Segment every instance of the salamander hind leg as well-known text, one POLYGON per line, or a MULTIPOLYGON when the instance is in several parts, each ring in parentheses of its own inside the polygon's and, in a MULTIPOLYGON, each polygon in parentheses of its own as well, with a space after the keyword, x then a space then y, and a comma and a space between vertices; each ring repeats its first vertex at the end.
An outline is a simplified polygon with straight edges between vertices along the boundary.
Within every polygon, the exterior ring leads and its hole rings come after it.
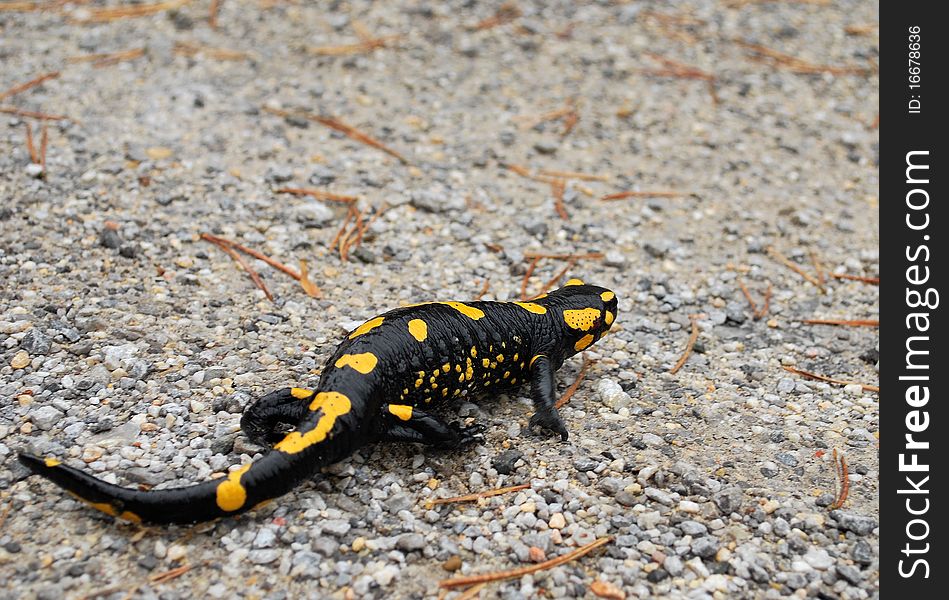
POLYGON ((458 448, 484 442, 483 434, 486 428, 478 423, 463 427, 458 422, 447 423, 438 417, 407 405, 388 404, 383 406, 383 440, 388 441, 420 443, 441 448, 458 448))
POLYGON ((240 422, 241 429, 253 443, 266 447, 271 447, 285 437, 285 435, 299 424, 309 412, 308 405, 315 392, 305 388, 284 388, 261 397, 245 409, 240 422))

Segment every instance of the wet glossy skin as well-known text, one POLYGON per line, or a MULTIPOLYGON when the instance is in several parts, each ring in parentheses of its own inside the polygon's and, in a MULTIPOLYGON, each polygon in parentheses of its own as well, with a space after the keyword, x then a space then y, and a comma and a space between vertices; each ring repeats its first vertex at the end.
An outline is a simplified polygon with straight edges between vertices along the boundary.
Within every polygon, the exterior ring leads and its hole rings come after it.
POLYGON ((567 432, 554 406, 554 373, 566 359, 592 345, 609 329, 616 317, 616 298, 612 291, 573 280, 563 288, 527 302, 434 302, 399 308, 367 321, 347 336, 327 362, 316 389, 286 388, 264 396, 246 410, 240 425, 251 439, 273 447, 264 457, 229 473, 227 477, 187 487, 144 492, 112 485, 53 460, 20 453, 19 461, 99 510, 123 519, 164 523, 191 523, 247 511, 294 488, 322 466, 341 460, 369 442, 416 442, 447 447, 461 447, 479 440, 483 427, 449 425, 428 410, 439 404, 461 399, 470 400, 513 390, 530 382, 535 411, 529 425, 552 430, 567 440, 567 432), (295 428, 287 434, 277 434, 280 424, 289 424, 295 428))

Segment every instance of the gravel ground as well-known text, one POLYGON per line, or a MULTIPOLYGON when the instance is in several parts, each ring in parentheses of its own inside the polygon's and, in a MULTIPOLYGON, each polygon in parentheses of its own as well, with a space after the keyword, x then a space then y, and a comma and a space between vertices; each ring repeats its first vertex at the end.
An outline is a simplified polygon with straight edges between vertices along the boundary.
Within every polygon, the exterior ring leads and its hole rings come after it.
MULTIPOLYGON (((784 365, 872 385, 877 380, 878 330, 802 324, 806 318, 878 319, 878 289, 862 282, 827 278, 825 294, 767 254, 772 245, 813 274, 812 252, 830 273, 877 274, 877 75, 806 73, 753 61, 735 39, 762 44, 817 64, 868 66, 877 55, 876 6, 869 2, 671 2, 519 3, 522 15, 495 27, 475 29, 499 4, 467 2, 222 2, 216 30, 207 24, 208 2, 200 0, 150 17, 81 24, 99 3, 44 12, 0 11, 0 89, 57 69, 61 77, 0 101, 1 105, 70 116, 50 123, 45 177, 28 155, 23 130, 30 121, 39 147, 39 121, 0 114, 0 505, 0 597, 192 598, 435 597, 445 576, 524 566, 608 535, 612 543, 577 562, 488 586, 482 597, 655 597, 680 598, 877 597, 878 576, 878 398, 871 391, 803 379, 784 365), (13 456, 20 447, 55 456, 125 485, 173 486, 218 476, 260 452, 237 431, 240 412, 254 397, 286 385, 312 385, 336 341, 356 323, 401 303, 475 296, 488 279, 487 300, 517 297, 528 251, 605 253, 604 259, 580 261, 567 274, 614 289, 620 299, 619 330, 586 353, 598 361, 562 413, 572 434, 568 443, 526 432, 530 401, 521 396, 445 408, 490 426, 485 445, 457 454, 406 446, 368 448, 259 512, 194 528, 143 528, 114 522, 25 473, 13 456), (247 244, 294 266, 305 258, 325 298, 312 300, 293 280, 256 262, 276 301, 269 303, 225 253, 197 238, 205 230, 247 244), (359 196, 361 208, 387 206, 348 263, 328 248, 346 209, 272 191, 279 186, 312 187, 359 196), (550 186, 502 168, 505 163, 610 176, 609 181, 570 181, 563 195, 567 219, 558 216, 550 186), (340 118, 404 154, 410 165, 304 118, 277 116, 265 109, 308 110, 340 118), (360 23, 375 36, 403 35, 370 52, 329 57, 306 48, 359 42, 360 23), (650 52, 714 73, 716 104, 705 81, 644 74, 664 66, 650 52), (531 488, 475 503, 426 506, 426 500, 524 483, 531 488), (834 448, 847 456, 851 492, 842 510, 830 510, 835 488, 834 448), (141 48, 144 56, 100 67, 68 57, 141 48), (675 190, 685 195, 602 202, 598 196, 625 190, 675 190), (580 120, 566 136, 564 119, 534 123, 574 99, 580 120), (699 335, 692 357, 673 375, 696 313, 699 335), (744 281, 760 308, 770 283, 769 314, 755 320, 739 282, 744 281), (182 565, 194 568, 163 583, 148 579, 182 565), (207 47, 246 53, 228 57, 207 47)), ((540 263, 530 289, 555 276, 564 263, 540 263)), ((580 357, 560 370, 561 389, 574 380, 580 357)))

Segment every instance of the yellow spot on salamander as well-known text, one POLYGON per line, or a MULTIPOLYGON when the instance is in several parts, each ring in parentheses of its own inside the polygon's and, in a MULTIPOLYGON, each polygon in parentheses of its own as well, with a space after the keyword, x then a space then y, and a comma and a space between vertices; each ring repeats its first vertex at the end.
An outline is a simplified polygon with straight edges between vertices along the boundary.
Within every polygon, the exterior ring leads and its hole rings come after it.
POLYGON ((46 458, 44 461, 45 466, 49 468, 52 468, 60 465, 61 461, 57 459, 53 458, 46 458))
POLYGON ((444 396, 445 398, 448 394, 448 391, 450 391, 446 388, 445 387, 442 391, 443 398, 444 396))
POLYGON ((291 388, 291 394, 294 398, 303 400, 308 398, 314 394, 313 390, 302 388, 293 387, 295 388, 291 388))
POLYGON ((461 375, 460 373, 458 380, 459 382, 463 382, 465 378, 465 376, 463 372, 461 375))
POLYGON ((512 359, 512 361, 516 362, 518 360, 519 356, 519 354, 515 353, 512 359))
POLYGON ((472 346, 470 353, 472 358, 477 358, 477 350, 475 346, 472 346))
POLYGON ((544 356, 545 355, 537 354, 539 355, 535 355, 531 360, 529 364, 529 368, 532 367, 535 361, 544 356))
POLYGON ((595 338, 592 334, 587 334, 577 341, 575 345, 575 350, 580 351, 590 346, 593 342, 595 338))
POLYGON ((496 357, 498 362, 503 362, 504 358, 504 356, 500 354, 496 357))
POLYGON ((611 291, 605 291, 600 294, 602 301, 607 302, 611 301, 614 297, 615 299, 615 294, 611 291))
POLYGON ((413 407, 406 405, 399 405, 391 404, 387 406, 390 413, 398 418, 403 421, 409 421, 412 417, 413 407))
POLYGON ((587 308, 583 309, 564 310, 564 320, 569 327, 576 330, 587 331, 593 328, 597 319, 600 317, 600 311, 595 308, 587 308))
POLYGON ((569 280, 565 283, 565 286, 573 286, 584 285, 584 283, 582 280, 574 278, 569 280))
POLYGON ((416 380, 415 384, 415 388, 420 388, 423 383, 423 379, 420 378, 416 380))
POLYGON ((246 488, 239 482, 242 476, 251 466, 251 462, 227 474, 227 478, 222 481, 216 488, 216 502, 219 508, 224 511, 229 512, 235 511, 243 507, 247 497, 246 488))
POLYGON ((339 358, 335 364, 336 368, 340 368, 348 366, 363 374, 367 374, 371 372, 377 364, 378 360, 374 353, 369 352, 360 354, 346 354, 339 358))
POLYGON ((442 370, 446 373, 448 373, 450 371, 451 367, 450 363, 446 363, 442 366, 442 370))
POLYGON ((611 325, 615 319, 615 315, 611 312, 606 310, 604 320, 606 324, 607 325, 611 325))
POLYGON ((428 330, 426 322, 421 319, 414 319, 408 322, 408 329, 410 333, 417 341, 422 342, 427 339, 428 330))
POLYGON ((481 310, 470 306, 460 302, 442 302, 439 304, 443 304, 449 306, 464 315, 474 320, 478 320, 484 317, 485 313, 481 310))
POLYGON ((493 369, 495 369, 497 366, 497 362, 493 362, 493 360, 490 364, 490 368, 493 369))
POLYGON ((459 364, 455 366, 455 371, 457 372, 461 372, 462 370, 462 368, 460 364, 459 364))
POLYGON ((511 384, 515 384, 517 383, 517 379, 515 378, 514 377, 511 381, 511 384))
POLYGON ((492 362, 488 359, 483 359, 482 362, 484 368, 488 368, 491 363, 492 362))
POLYGON ((349 339, 353 339, 368 332, 382 324, 385 317, 379 316, 368 321, 358 327, 349 335, 349 339))
POLYGON ((348 397, 338 392, 319 392, 310 405, 310 411, 321 410, 323 414, 315 426, 304 433, 297 431, 292 432, 274 446, 274 449, 290 454, 298 453, 313 445, 324 441, 333 427, 337 418, 350 412, 351 408, 351 402, 348 397))
POLYGON ((532 313, 542 315, 547 313, 547 308, 541 305, 531 302, 514 302, 512 303, 532 313))
POLYGON ((510 376, 510 372, 509 371, 505 371, 503 375, 503 378, 508 378, 510 376))
POLYGON ((80 500, 93 508, 111 516, 137 523, 141 523, 142 519, 136 514, 130 511, 124 511, 120 514, 113 505, 104 502, 100 503, 92 502, 81 497, 73 493, 74 496, 80 500))

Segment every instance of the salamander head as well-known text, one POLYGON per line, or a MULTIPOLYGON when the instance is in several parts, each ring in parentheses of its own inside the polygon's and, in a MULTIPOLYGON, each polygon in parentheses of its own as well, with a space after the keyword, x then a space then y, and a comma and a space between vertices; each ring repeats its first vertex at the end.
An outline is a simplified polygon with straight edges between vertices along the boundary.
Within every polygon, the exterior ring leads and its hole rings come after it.
POLYGON ((567 342, 566 354, 570 355, 584 350, 602 337, 611 327, 617 316, 617 299, 615 293, 608 289, 592 285, 587 285, 577 279, 572 279, 559 289, 538 300, 546 306, 554 308, 554 316, 567 342))

